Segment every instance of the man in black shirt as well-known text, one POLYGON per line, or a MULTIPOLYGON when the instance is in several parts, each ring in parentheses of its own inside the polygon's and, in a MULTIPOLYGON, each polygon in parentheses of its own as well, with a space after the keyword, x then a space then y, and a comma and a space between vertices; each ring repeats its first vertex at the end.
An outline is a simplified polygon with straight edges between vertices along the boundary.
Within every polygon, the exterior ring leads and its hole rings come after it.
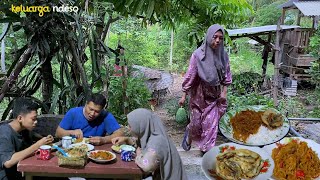
POLYGON ((35 143, 31 145, 31 141, 27 140, 29 138, 28 133, 34 129, 37 123, 37 105, 30 99, 24 98, 20 98, 15 101, 12 113, 14 119, 10 123, 6 123, 0 126, 0 180, 17 180, 22 179, 21 174, 17 172, 17 165, 19 161, 31 155, 42 145, 49 144, 53 142, 53 138, 50 134, 48 137, 44 137, 35 143))

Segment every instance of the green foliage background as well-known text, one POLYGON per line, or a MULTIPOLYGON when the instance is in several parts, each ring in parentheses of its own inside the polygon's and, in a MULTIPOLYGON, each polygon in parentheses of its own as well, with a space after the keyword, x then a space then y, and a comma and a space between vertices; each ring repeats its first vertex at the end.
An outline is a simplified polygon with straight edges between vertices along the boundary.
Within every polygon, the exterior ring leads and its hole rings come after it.
MULTIPOLYGON (((186 71, 191 54, 196 48, 196 42, 201 40, 207 27, 208 12, 215 10, 217 12, 209 17, 217 17, 217 21, 226 22, 232 17, 225 16, 229 11, 233 11, 238 8, 234 6, 237 2, 233 0, 226 1, 191 1, 184 8, 175 6, 166 9, 161 9, 164 7, 153 6, 158 11, 171 11, 168 15, 164 13, 158 16, 163 16, 166 20, 163 24, 157 23, 156 19, 152 19, 153 24, 148 24, 146 19, 139 19, 132 17, 135 14, 148 15, 152 6, 152 0, 145 4, 147 8, 142 9, 132 12, 127 12, 126 10, 132 9, 134 5, 140 5, 139 1, 135 1, 131 4, 127 6, 125 11, 118 13, 122 15, 120 20, 113 23, 111 27, 105 42, 109 47, 115 49, 119 42, 125 49, 125 57, 130 65, 135 64, 160 69, 164 69, 172 72, 181 73, 186 71), (171 31, 168 27, 172 27, 174 23, 174 33, 173 66, 169 66, 170 41, 171 31), (194 7, 194 11, 206 9, 206 11, 194 12, 199 13, 201 18, 197 19, 188 15, 184 14, 186 8, 194 7), (170 21, 174 15, 175 12, 177 16, 177 23, 170 21), (231 7, 227 7, 228 3, 234 3, 231 7)), ((234 41, 238 48, 238 53, 233 52, 234 49, 226 45, 227 48, 231 48, 230 60, 231 70, 234 75, 234 82, 231 93, 228 98, 229 102, 229 108, 235 108, 241 105, 247 105, 266 104, 272 107, 271 98, 258 95, 254 88, 249 93, 245 88, 249 86, 253 87, 259 83, 257 78, 251 76, 255 73, 260 74, 262 73, 261 47, 253 47, 246 42, 250 39, 245 38, 234 41), (250 74, 250 76, 243 76, 246 74, 250 74), (252 94, 243 95, 247 93, 252 94)), ((245 12, 241 11, 239 19, 230 20, 230 24, 223 24, 228 28, 257 26, 275 24, 280 16, 281 10, 276 7, 286 0, 248 0, 247 2, 251 5, 255 11, 255 15, 249 16, 250 12, 245 12), (242 23, 238 23, 241 18, 242 23)), ((150 95, 143 83, 143 79, 139 78, 128 78, 128 84, 127 95, 129 96, 130 102, 124 105, 131 110, 140 107, 148 107, 148 100, 150 95)), ((109 82, 109 109, 121 120, 125 118, 122 112, 123 106, 122 102, 121 79, 112 77, 109 82)), ((21 30, 14 32, 10 32, 6 39, 6 62, 7 66, 12 64, 14 57, 10 53, 16 47, 20 47, 28 41, 21 30)), ((295 111, 291 111, 296 107, 301 107, 297 99, 282 99, 279 108, 294 115, 304 115, 295 111)), ((311 40, 311 44, 315 57, 319 57, 320 48, 319 30, 315 37, 311 40)), ((313 65, 311 73, 315 84, 319 85, 320 69, 319 62, 313 65)), ((86 74, 92 74, 92 59, 89 58, 85 65, 86 74)), ((60 66, 57 59, 53 59, 52 64, 53 72, 59 72, 60 66)), ((290 12, 286 17, 286 24, 293 24, 295 14, 290 12)), ((0 113, 7 106, 10 99, 6 98, 0 105, 0 113)), ((268 63, 267 74, 270 77, 273 73, 273 67, 272 63, 268 63)), ((25 75, 33 65, 30 62, 21 74, 25 75)), ((308 95, 308 99, 319 98, 319 92, 308 95)), ((55 95, 52 100, 61 92, 59 88, 55 87, 54 91, 55 95)), ((109 72, 104 70, 100 72, 102 76, 107 76, 109 72)), ((314 111, 311 115, 316 117, 320 115, 320 112, 314 111)), ((90 50, 86 48, 85 52, 88 57, 91 57, 90 50)), ((36 92, 34 96, 41 99, 41 92, 36 92)), ((98 83, 94 91, 101 91, 101 87, 98 83)), ((67 103, 68 108, 73 106, 74 102, 71 101, 67 103)), ((169 102, 174 108, 177 108, 175 99, 174 102, 169 102)), ((309 20, 303 20, 302 25, 307 26, 309 20)), ((111 62, 110 64, 111 68, 115 57, 109 57, 111 62)), ((58 79, 60 73, 54 73, 54 77, 58 79)), ((168 1, 163 1, 166 8, 168 1)), ((315 102, 315 106, 319 106, 319 102, 315 102)), ((171 113, 176 112, 169 107, 171 113)), ((1 31, 3 24, 0 24, 1 31)), ((73 91, 70 87, 69 92, 73 91)), ((245 3, 242 7, 246 7, 245 3)), ((57 112, 54 108, 53 112, 57 112)), ((120 8, 123 6, 116 6, 120 8)))

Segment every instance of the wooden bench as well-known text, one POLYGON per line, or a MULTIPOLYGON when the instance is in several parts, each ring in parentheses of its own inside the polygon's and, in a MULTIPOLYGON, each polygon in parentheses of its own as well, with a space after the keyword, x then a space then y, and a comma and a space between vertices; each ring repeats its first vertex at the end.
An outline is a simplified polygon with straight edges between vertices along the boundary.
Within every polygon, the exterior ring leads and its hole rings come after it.
MULTIPOLYGON (((43 136, 45 136, 49 135, 49 134, 54 136, 57 128, 61 120, 63 119, 64 115, 46 114, 42 114, 44 115, 39 115, 37 118, 37 125, 35 129, 33 131, 43 136)), ((4 123, 8 123, 12 121, 13 120, 5 120, 7 121, 2 121, 1 120, 0 125, 4 123)))

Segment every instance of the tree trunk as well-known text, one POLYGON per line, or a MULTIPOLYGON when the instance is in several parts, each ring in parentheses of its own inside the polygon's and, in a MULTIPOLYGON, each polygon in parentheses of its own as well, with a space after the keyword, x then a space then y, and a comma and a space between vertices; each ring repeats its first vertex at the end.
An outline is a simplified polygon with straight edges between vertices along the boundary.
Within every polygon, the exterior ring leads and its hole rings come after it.
POLYGON ((33 47, 29 46, 20 57, 20 59, 18 63, 16 64, 15 68, 6 81, 2 86, 0 92, 0 102, 2 101, 5 95, 10 89, 11 87, 15 82, 18 77, 18 76, 21 71, 25 66, 29 60, 32 54, 32 48, 33 47))
POLYGON ((169 65, 171 69, 172 67, 172 62, 173 56, 173 52, 174 38, 174 32, 172 28, 171 35, 171 39, 170 52, 169 65))
POLYGON ((89 87, 85 71, 81 62, 82 62, 80 58, 81 58, 77 52, 77 50, 75 46, 73 41, 71 40, 68 41, 70 46, 73 60, 74 63, 75 61, 76 68, 79 72, 81 81, 84 88, 85 96, 86 98, 90 89, 89 88, 89 87))
POLYGON ((50 109, 51 105, 51 99, 53 92, 53 75, 51 62, 52 56, 48 56, 40 60, 45 62, 41 65, 41 70, 42 76, 41 75, 42 82, 42 91, 43 103, 45 103, 50 109))
MULTIPOLYGON (((108 94, 109 80, 109 72, 110 68, 108 62, 105 62, 105 55, 103 54, 97 56, 99 59, 99 67, 102 67, 103 63, 106 69, 107 75, 106 77, 102 77, 101 80, 103 85, 103 89, 102 94, 107 98, 108 98, 108 94)), ((120 16, 116 17, 117 18, 112 18, 112 15, 110 15, 108 20, 100 34, 98 32, 98 34, 101 39, 100 43, 104 43, 109 30, 112 23, 120 19, 120 16)), ((102 52, 103 48, 102 45, 99 44, 97 40, 97 49, 100 49, 102 52)), ((108 103, 106 106, 107 109, 108 105, 108 103)))
MULTIPOLYGON (((271 50, 271 48, 269 46, 265 45, 264 46, 264 47, 262 55, 263 62, 262 69, 263 70, 262 75, 262 79, 264 83, 266 75, 267 67, 268 57, 269 53, 271 50)), ((268 37, 268 44, 270 44, 271 38, 271 34, 269 34, 268 37)))

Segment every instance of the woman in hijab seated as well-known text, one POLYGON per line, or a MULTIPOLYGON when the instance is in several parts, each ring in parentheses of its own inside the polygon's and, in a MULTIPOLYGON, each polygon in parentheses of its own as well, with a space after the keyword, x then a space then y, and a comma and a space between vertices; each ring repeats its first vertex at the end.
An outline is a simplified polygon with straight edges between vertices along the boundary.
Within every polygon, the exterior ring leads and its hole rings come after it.
POLYGON ((216 24, 209 27, 205 38, 202 45, 198 49, 194 51, 190 59, 190 62, 188 70, 184 77, 184 80, 182 84, 182 90, 184 93, 179 102, 181 106, 185 103, 186 95, 190 96, 189 106, 191 114, 190 117, 190 122, 186 129, 182 144, 183 149, 187 151, 190 150, 192 141, 196 142, 202 152, 205 153, 215 145, 215 143, 218 131, 218 123, 223 114, 226 112, 227 106, 226 97, 227 99, 227 86, 232 83, 232 76, 230 70, 229 59, 227 54, 224 49, 224 29, 220 25, 216 24))
POLYGON ((136 147, 136 154, 135 163, 145 172, 146 176, 149 176, 148 179, 175 180, 187 180, 186 174, 183 168, 183 165, 177 150, 175 146, 167 134, 165 128, 162 123, 159 117, 148 110, 140 108, 135 110, 131 112, 127 115, 129 127, 131 132, 132 137, 117 137, 112 139, 112 143, 116 145, 127 144, 131 145, 136 147))

